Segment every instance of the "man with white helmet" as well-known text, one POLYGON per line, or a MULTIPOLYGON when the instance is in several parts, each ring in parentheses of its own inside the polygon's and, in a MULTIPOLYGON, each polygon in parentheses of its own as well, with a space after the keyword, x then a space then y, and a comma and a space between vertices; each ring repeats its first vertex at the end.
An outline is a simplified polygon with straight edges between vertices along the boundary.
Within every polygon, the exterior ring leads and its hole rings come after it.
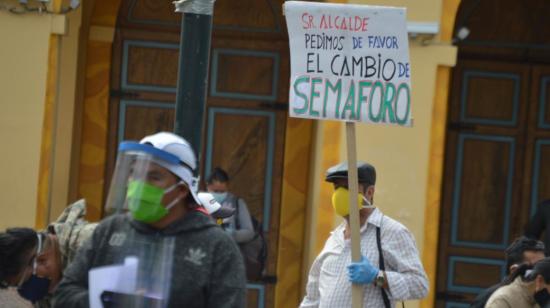
POLYGON ((54 303, 56 307, 88 307, 89 301, 88 273, 90 269, 106 265, 121 264, 128 257, 136 257, 140 263, 134 291, 131 295, 114 293, 119 297, 107 298, 101 297, 102 301, 111 300, 111 306, 122 307, 140 306, 171 307, 243 307, 245 303, 245 269, 237 246, 214 222, 203 207, 194 190, 195 182, 193 171, 196 167, 196 158, 191 146, 182 138, 172 133, 162 132, 144 138, 139 142, 122 142, 119 147, 117 161, 106 204, 106 211, 119 213, 107 218, 98 225, 91 238, 79 251, 74 261, 67 269, 55 294, 54 303))

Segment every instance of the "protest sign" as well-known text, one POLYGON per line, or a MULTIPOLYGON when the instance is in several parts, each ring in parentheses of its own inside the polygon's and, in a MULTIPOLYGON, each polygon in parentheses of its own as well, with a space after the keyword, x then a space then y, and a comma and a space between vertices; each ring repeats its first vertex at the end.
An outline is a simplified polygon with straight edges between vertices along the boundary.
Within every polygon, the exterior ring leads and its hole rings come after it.
POLYGON ((291 73, 289 103, 289 116, 294 117, 317 119, 330 119, 343 121, 392 124, 402 126, 411 126, 411 97, 409 52, 406 25, 406 12, 404 8, 341 4, 288 1, 284 6, 289 35, 291 55, 291 73))
MULTIPOLYGON (((337 120, 346 122, 346 132, 348 163, 348 187, 350 196, 356 196, 358 192, 355 122, 376 123, 383 123, 401 126, 411 126, 411 97, 409 52, 406 25, 406 12, 404 8, 291 1, 286 1, 284 7, 289 34, 291 57, 291 72, 289 98, 289 116, 295 117, 325 120, 337 120)), ((353 263, 361 260, 359 224, 359 211, 353 197, 349 198, 350 206, 349 222, 351 231, 351 255, 353 263)), ((352 288, 352 308, 363 307, 363 286, 353 283, 352 288)))

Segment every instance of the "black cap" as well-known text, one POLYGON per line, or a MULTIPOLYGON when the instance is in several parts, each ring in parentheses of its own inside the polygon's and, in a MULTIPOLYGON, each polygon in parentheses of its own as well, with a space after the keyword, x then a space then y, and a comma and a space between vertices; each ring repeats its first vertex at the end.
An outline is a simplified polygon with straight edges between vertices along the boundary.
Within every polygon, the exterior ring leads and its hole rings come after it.
POLYGON ((549 282, 550 280, 550 258, 548 257, 547 257, 535 263, 533 267, 533 270, 527 273, 525 277, 527 281, 533 281, 539 275, 540 275, 544 278, 545 282, 549 282))
MULTIPOLYGON (((375 168, 371 165, 365 162, 357 162, 358 174, 358 182, 364 184, 371 185, 375 185, 376 179, 376 173, 375 168)), ((348 162, 343 162, 329 168, 326 172, 326 176, 325 180, 328 182, 333 182, 337 179, 348 179, 348 162)))

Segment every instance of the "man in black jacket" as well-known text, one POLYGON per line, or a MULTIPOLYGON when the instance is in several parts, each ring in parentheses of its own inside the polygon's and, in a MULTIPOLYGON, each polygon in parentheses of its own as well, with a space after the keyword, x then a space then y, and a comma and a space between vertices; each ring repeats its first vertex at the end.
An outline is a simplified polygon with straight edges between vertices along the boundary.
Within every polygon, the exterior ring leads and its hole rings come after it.
POLYGON ((170 307, 241 307, 245 306, 245 271, 241 255, 234 241, 215 224, 202 207, 194 191, 194 180, 192 171, 196 166, 195 156, 189 144, 179 136, 169 133, 160 133, 143 138, 139 143, 125 142, 120 144, 117 162, 105 210, 128 210, 129 213, 116 214, 106 219, 99 224, 91 237, 78 252, 74 261, 67 269, 55 294, 54 307, 89 307, 89 271, 96 267, 123 263, 126 257, 133 256, 139 260, 137 282, 126 282, 136 285, 136 290, 131 295, 114 293, 113 297, 101 299, 116 307, 133 307, 139 302, 141 306, 170 307))

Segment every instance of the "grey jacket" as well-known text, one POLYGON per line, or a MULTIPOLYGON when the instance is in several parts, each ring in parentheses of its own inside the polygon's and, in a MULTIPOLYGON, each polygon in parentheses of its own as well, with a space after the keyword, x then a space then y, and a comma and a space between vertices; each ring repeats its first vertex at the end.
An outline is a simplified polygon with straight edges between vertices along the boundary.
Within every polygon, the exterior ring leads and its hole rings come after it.
POLYGON ((237 197, 231 193, 228 193, 228 195, 222 203, 223 206, 228 207, 235 209, 235 214, 223 220, 223 224, 222 226, 226 232, 230 233, 231 235, 238 244, 249 242, 253 239, 255 235, 254 228, 248 208, 246 202, 241 198, 237 197))
POLYGON ((157 230, 144 223, 137 222, 127 215, 116 215, 108 218, 99 224, 92 236, 78 252, 74 262, 69 265, 54 295, 54 307, 88 307, 88 273, 90 269, 105 265, 121 264, 126 256, 134 255, 140 257, 140 280, 156 285, 169 285, 167 307, 245 307, 246 287, 245 271, 241 255, 234 241, 215 224, 210 217, 198 211, 187 212, 182 219, 173 223, 163 230, 157 230), (158 246, 169 240, 173 245, 158 246), (166 271, 166 267, 172 270, 166 271))

